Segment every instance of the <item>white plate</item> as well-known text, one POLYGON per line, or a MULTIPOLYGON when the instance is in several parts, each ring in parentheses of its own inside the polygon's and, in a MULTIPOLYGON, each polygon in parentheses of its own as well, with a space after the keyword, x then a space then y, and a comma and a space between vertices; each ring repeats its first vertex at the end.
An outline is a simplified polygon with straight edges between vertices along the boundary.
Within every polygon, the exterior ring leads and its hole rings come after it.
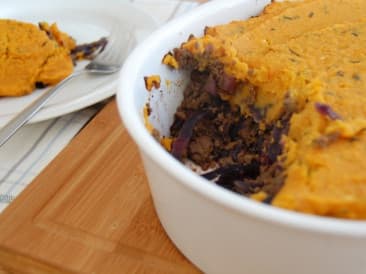
MULTIPOLYGON (((126 28, 133 31, 133 36, 138 43, 157 26, 155 19, 145 12, 130 4, 114 0, 75 0, 71 1, 57 0, 12 0, 12 1, 0 1, 0 18, 7 18, 36 23, 43 21, 51 23, 56 22, 62 31, 66 32, 76 39, 78 44, 95 41, 102 37, 107 37, 113 26, 118 24, 122 27, 120 35, 125 35, 126 28)), ((98 77, 85 75, 73 80, 55 95, 52 99, 30 122, 35 122, 55 117, 78 110, 91 105, 107 98, 115 94, 118 74, 98 77)), ((31 94, 26 96, 13 98, 0 98, 0 126, 5 124, 9 119, 31 102, 41 95, 44 90, 36 90, 31 94)), ((76 66, 75 70, 80 70, 85 66, 86 62, 81 62, 76 66)))

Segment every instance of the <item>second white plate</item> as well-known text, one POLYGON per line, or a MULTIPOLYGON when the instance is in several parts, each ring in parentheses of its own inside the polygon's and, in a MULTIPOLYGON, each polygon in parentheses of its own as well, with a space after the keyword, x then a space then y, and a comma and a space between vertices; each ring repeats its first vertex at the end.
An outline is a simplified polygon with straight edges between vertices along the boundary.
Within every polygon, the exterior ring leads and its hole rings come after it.
MULTIPOLYGON (((55 22, 61 30, 66 32, 76 39, 78 44, 95 41, 101 38, 109 35, 111 29, 118 25, 122 26, 120 35, 125 35, 127 40, 126 29, 131 30, 136 42, 140 42, 151 32, 158 26, 155 19, 132 4, 124 3, 122 1, 108 0, 76 0, 72 1, 56 0, 34 0, 30 1, 24 0, 13 0, 0 2, 0 18, 15 19, 38 24, 38 22, 44 21, 51 23, 55 22)), ((112 75, 99 77, 86 75, 72 81, 55 95, 51 100, 30 122, 34 122, 48 119, 72 112, 91 105, 103 100, 115 94, 117 82, 118 73, 112 75)), ((0 126, 4 125, 10 119, 27 105, 41 95, 44 90, 35 90, 32 94, 21 97, 0 98, 0 126)), ((75 70, 79 70, 83 68, 87 62, 81 62, 76 66, 75 70)))

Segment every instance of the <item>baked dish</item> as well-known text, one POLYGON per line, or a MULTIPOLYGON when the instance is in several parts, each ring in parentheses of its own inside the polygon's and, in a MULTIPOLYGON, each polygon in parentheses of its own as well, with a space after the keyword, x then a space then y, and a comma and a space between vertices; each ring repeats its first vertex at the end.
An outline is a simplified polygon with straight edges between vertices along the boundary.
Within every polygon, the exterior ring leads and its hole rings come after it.
POLYGON ((190 82, 184 91, 184 98, 177 110, 171 128, 170 142, 165 142, 167 148, 179 161, 196 163, 203 171, 202 176, 226 188, 260 201, 291 210, 325 216, 359 219, 366 219, 366 117, 366 20, 364 15, 366 0, 308 0, 293 2, 273 2, 266 7, 261 14, 244 21, 236 21, 223 25, 206 27, 202 37, 192 37, 164 57, 162 62, 173 69, 190 71, 190 82))
POLYGON ((77 46, 75 40, 67 34, 59 30, 56 24, 50 25, 44 22, 40 23, 39 26, 24 22, 14 20, 0 19, 0 96, 19 96, 31 93, 34 89, 56 84, 73 72, 75 61, 77 60, 90 58, 97 50, 103 48, 106 43, 105 39, 89 44, 77 46))

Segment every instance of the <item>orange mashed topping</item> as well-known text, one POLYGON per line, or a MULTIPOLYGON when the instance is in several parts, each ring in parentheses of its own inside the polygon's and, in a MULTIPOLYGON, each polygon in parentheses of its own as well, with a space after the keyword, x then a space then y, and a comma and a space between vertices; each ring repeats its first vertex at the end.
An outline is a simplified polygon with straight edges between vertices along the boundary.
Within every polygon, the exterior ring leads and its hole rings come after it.
POLYGON ((73 62, 70 56, 70 50, 75 47, 75 41, 66 34, 59 31, 55 24, 49 26, 45 23, 39 24, 44 30, 33 24, 10 20, 0 19, 0 96, 19 96, 27 94, 33 91, 37 83, 44 85, 52 85, 57 83, 73 72, 73 62))
POLYGON ((263 127, 278 120, 285 111, 288 106, 285 102, 291 101, 296 107, 290 122, 288 135, 283 137, 284 151, 280 158, 285 169, 286 178, 283 186, 272 202, 276 206, 302 212, 330 216, 359 219, 366 218, 366 73, 366 0, 307 0, 299 2, 275 2, 266 7, 261 15, 245 21, 237 21, 224 25, 206 28, 204 37, 190 39, 181 46, 194 55, 202 71, 218 61, 223 65, 224 73, 247 85, 239 85, 234 94, 222 96, 234 105, 239 105, 244 116, 251 115, 245 100, 250 96, 250 87, 256 87, 255 107, 267 109, 264 119, 263 127), (329 106, 336 115, 324 115, 316 108, 318 104, 329 106))
POLYGON ((146 89, 149 91, 150 91, 154 88, 156 89, 160 88, 161 80, 159 75, 150 75, 152 76, 148 76, 144 77, 145 85, 146 89))

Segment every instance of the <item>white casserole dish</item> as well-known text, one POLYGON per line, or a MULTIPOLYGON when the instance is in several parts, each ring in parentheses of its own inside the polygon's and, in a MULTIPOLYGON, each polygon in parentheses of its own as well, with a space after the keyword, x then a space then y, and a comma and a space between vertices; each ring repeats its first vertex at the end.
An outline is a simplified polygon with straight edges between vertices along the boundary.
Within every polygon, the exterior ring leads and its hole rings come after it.
POLYGON ((140 150, 157 213, 166 232, 179 249, 196 265, 206 273, 290 274, 318 274, 366 274, 366 222, 312 216, 284 210, 256 202, 226 190, 202 178, 173 158, 147 131, 144 124, 143 109, 146 103, 150 102, 152 113, 150 118, 155 128, 163 134, 167 134, 176 108, 182 98, 182 94, 187 78, 185 74, 170 70, 160 62, 166 53, 186 40, 190 34, 202 35, 205 26, 229 22, 235 19, 244 19, 259 13, 270 0, 227 0, 208 3, 160 28, 134 50, 127 60, 120 74, 119 87, 117 95, 118 106, 124 124, 140 150), (144 76, 159 74, 162 80, 160 89, 147 92, 144 83, 144 76))

